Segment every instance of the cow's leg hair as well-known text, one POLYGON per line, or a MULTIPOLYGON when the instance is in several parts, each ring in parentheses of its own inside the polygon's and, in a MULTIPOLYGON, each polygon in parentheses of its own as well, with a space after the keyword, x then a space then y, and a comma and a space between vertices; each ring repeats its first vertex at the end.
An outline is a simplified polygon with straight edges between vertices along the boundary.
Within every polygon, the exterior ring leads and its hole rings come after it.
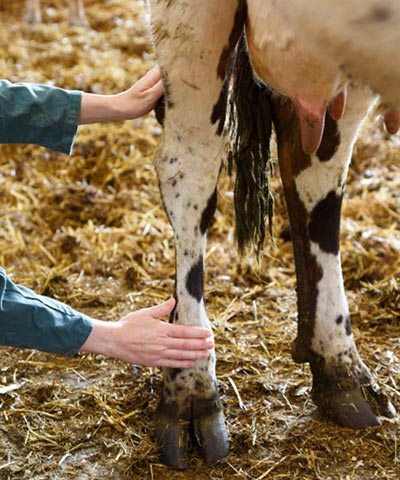
POLYGON ((296 362, 310 362, 313 377, 313 398, 322 413, 341 425, 357 429, 379 424, 378 414, 392 415, 391 405, 382 394, 376 392, 371 386, 372 381, 370 373, 359 357, 352 334, 348 306, 344 291, 339 248, 340 211, 345 181, 354 143, 363 120, 374 102, 373 97, 361 88, 350 87, 348 103, 343 118, 337 122, 327 116, 324 134, 321 145, 315 155, 309 156, 302 153, 298 129, 292 130, 297 124, 290 101, 274 100, 274 121, 277 134, 279 162, 291 225, 296 267, 298 302, 298 335, 293 347, 293 356, 296 362))
POLYGON ((40 0, 26 0, 25 5, 25 10, 23 20, 28 23, 32 24, 36 24, 41 22, 40 0))
MULTIPOLYGON (((223 143, 221 136, 225 112, 225 96, 224 79, 229 55, 241 29, 240 9, 238 1, 218 2, 208 1, 198 2, 155 0, 151 2, 152 27, 158 62, 161 66, 166 92, 164 127, 163 135, 155 156, 155 163, 165 208, 173 228, 176 247, 176 294, 177 305, 170 320, 177 323, 197 325, 210 328, 203 297, 203 270, 206 242, 206 232, 216 206, 216 185, 220 168, 223 143)), ((208 359, 198 361, 193 369, 164 369, 164 389, 156 413, 156 430, 164 463, 177 468, 188 467, 186 451, 191 425, 207 462, 211 465, 228 453, 228 444, 221 403, 218 395, 215 372, 215 354, 213 350, 208 359)))
POLYGON ((84 0, 69 0, 69 16, 68 21, 70 25, 77 26, 83 26, 85 27, 89 25, 85 14, 84 5, 84 0))

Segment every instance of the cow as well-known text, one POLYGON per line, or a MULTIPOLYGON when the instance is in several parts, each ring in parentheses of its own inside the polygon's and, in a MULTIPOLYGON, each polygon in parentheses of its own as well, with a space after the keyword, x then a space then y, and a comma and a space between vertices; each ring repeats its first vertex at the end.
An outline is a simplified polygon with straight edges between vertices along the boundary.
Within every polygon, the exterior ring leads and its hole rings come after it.
MULTIPOLYGON (((69 8, 69 17, 68 21, 70 25, 81 26, 88 26, 88 22, 85 15, 84 5, 83 0, 68 0, 69 8)), ((40 0, 26 0, 25 6, 24 21, 31 24, 37 24, 41 22, 40 0)))
MULTIPOLYGON (((354 144, 363 121, 378 101, 376 92, 351 76, 351 65, 345 72, 296 35, 288 19, 272 0, 226 0, 222 1, 150 0, 151 26, 157 60, 161 67, 165 89, 162 136, 154 157, 163 203, 174 232, 176 251, 175 308, 171 315, 170 322, 211 327, 206 311, 203 284, 206 234, 216 208, 216 188, 225 146, 224 134, 228 123, 232 134, 230 159, 237 165, 236 218, 243 228, 237 232, 242 251, 251 242, 260 250, 265 236, 264 218, 271 213, 271 196, 266 180, 271 129, 273 124, 276 133, 279 162, 293 241, 297 282, 298 332, 291 351, 295 362, 310 364, 313 379, 311 396, 322 414, 342 426, 359 429, 380 424, 379 416, 393 417, 394 407, 379 389, 358 353, 352 332, 349 308, 344 291, 339 248, 340 213, 347 172, 354 144), (226 122, 227 103, 233 116, 226 122), (235 85, 229 85, 232 71, 235 85)), ((189 437, 193 432, 207 464, 213 464, 228 454, 228 439, 215 371, 216 356, 213 350, 208 359, 198 361, 192 369, 164 369, 162 394, 156 411, 156 432, 164 463, 178 469, 188 468, 187 447, 189 437)), ((400 29, 394 24, 390 30, 399 43, 400 29)))

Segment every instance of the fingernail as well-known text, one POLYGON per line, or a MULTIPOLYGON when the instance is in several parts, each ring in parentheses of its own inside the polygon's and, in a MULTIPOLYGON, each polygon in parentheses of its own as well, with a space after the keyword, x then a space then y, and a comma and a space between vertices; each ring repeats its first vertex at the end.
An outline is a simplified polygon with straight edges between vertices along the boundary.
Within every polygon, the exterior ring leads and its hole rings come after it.
POLYGON ((206 338, 206 343, 208 348, 212 348, 214 345, 214 340, 212 338, 208 338, 207 340, 206 338))

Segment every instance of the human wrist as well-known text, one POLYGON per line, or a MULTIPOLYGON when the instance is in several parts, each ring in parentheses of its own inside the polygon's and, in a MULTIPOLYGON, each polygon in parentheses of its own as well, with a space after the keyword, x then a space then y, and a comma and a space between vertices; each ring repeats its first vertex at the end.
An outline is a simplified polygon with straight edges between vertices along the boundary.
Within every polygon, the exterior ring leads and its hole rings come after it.
POLYGON ((95 319, 92 319, 92 330, 85 342, 80 349, 79 352, 100 354, 106 356, 112 356, 112 353, 115 349, 117 333, 117 324, 113 322, 108 322, 95 319))
POLYGON ((78 120, 78 125, 90 124, 100 122, 121 120, 125 120, 124 111, 124 102, 122 98, 119 98, 120 94, 112 95, 104 95, 87 93, 83 93, 80 112, 78 120))

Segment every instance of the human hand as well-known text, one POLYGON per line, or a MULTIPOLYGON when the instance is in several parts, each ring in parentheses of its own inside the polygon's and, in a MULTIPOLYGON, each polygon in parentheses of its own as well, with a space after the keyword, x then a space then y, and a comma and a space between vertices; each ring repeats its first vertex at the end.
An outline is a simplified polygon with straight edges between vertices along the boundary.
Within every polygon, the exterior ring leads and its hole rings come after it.
POLYGON ((150 112, 164 92, 160 69, 157 65, 149 71, 131 87, 123 92, 113 95, 102 95, 87 93, 83 93, 78 121, 78 125, 109 121, 121 121, 133 119, 140 117, 150 112))
POLYGON ((119 109, 124 117, 121 119, 132 119, 140 117, 150 112, 155 106, 158 100, 164 92, 164 87, 162 81, 160 68, 156 65, 126 91, 114 96, 114 100, 119 103, 119 109))
POLYGON ((175 304, 175 299, 170 299, 162 304, 130 313, 122 318, 117 322, 107 322, 93 319, 93 329, 80 351, 85 352, 98 353, 134 364, 146 366, 159 367, 186 368, 193 367, 197 359, 207 358, 210 350, 214 345, 211 332, 205 328, 172 324, 159 320, 171 312, 175 304))

